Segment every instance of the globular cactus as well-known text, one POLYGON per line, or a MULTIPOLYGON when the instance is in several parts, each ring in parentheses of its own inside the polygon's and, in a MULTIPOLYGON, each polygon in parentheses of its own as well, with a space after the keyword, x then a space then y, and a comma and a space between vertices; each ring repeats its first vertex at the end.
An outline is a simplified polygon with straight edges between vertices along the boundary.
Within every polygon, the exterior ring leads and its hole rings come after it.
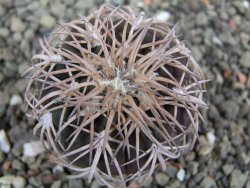
POLYGON ((27 114, 39 121, 33 132, 38 135, 48 150, 56 154, 59 163, 79 173, 73 177, 85 177, 90 182, 95 178, 111 188, 113 184, 119 184, 125 187, 129 181, 133 181, 139 177, 146 178, 151 175, 158 164, 164 171, 167 167, 165 162, 170 159, 176 159, 182 154, 191 150, 198 136, 198 121, 203 119, 199 109, 206 106, 202 99, 206 81, 200 68, 191 55, 189 50, 177 38, 175 34, 175 27, 152 18, 145 18, 143 12, 137 15, 128 7, 116 7, 105 5, 87 17, 83 17, 68 23, 63 23, 53 32, 49 38, 40 41, 42 52, 32 57, 32 65, 28 71, 32 73, 26 92, 27 114))

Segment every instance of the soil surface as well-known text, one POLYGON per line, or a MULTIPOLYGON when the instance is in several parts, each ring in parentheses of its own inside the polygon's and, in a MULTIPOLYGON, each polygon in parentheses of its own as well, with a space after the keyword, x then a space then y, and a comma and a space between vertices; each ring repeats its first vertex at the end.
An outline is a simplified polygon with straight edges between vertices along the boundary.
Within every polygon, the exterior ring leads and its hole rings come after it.
MULTIPOLYGON (((117 5, 129 5, 139 11, 144 11, 148 17, 155 16, 164 21, 177 25, 177 32, 180 38, 190 49, 193 55, 202 68, 210 82, 207 88, 208 92, 204 97, 210 107, 205 113, 206 126, 201 124, 199 132, 200 139, 195 146, 193 151, 187 156, 175 161, 169 161, 167 171, 163 172, 157 169, 154 174, 144 186, 152 188, 160 187, 169 188, 193 188, 197 187, 206 188, 226 187, 239 188, 250 188, 250 56, 250 0, 244 0, 115 0, 106 0, 106 3, 117 5)), ((46 36, 59 24, 77 18, 80 13, 86 15, 92 10, 96 9, 105 1, 99 0, 57 0, 53 1, 45 0, 0 0, 0 131, 0 187, 31 188, 43 187, 48 188, 77 188, 88 187, 95 188, 102 187, 94 180, 91 185, 80 179, 74 180, 67 180, 65 176, 71 174, 68 170, 53 163, 53 156, 45 152, 37 138, 33 134, 33 128, 36 122, 25 116, 24 93, 28 80, 20 76, 30 64, 32 55, 39 51, 39 38, 46 36)), ((138 187, 137 183, 133 184, 133 188, 138 187)))

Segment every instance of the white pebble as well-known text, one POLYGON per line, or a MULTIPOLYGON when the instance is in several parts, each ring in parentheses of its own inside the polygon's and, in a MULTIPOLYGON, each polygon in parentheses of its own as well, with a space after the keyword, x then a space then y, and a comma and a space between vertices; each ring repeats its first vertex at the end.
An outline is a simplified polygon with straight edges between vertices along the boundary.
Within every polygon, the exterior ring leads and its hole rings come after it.
POLYGON ((156 19, 160 20, 158 21, 163 21, 164 22, 168 21, 171 16, 172 15, 168 12, 166 11, 161 11, 156 15, 156 19))
POLYGON ((250 5, 248 1, 246 0, 244 0, 243 3, 246 8, 249 8, 250 5))
POLYGON ((31 141, 33 142, 25 143, 23 146, 24 156, 33 157, 34 157, 39 154, 45 151, 45 150, 41 142, 39 141, 31 141))
POLYGON ((208 141, 210 145, 214 145, 216 140, 216 137, 213 132, 208 132, 206 136, 207 136, 208 141))
POLYGON ((184 169, 180 169, 177 173, 177 176, 178 180, 182 182, 185 178, 185 170, 184 169))
POLYGON ((10 100, 10 106, 16 106, 22 104, 23 100, 22 99, 19 95, 13 95, 10 100))
POLYGON ((4 130, 0 130, 0 151, 5 152, 3 153, 7 153, 9 152, 11 147, 10 148, 10 143, 7 136, 6 132, 4 130))

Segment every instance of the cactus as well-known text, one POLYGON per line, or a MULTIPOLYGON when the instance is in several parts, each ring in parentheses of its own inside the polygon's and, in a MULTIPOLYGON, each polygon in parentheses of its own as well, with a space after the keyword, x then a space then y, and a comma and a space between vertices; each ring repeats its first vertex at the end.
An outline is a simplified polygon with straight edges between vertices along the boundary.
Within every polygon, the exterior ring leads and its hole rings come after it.
POLYGON ((52 33, 48 39, 40 40, 42 52, 32 57, 32 66, 26 71, 31 74, 25 95, 27 107, 27 115, 38 120, 33 133, 39 136, 46 149, 57 155, 57 162, 78 173, 72 177, 84 177, 90 182, 94 178, 111 188, 115 183, 126 187, 127 183, 140 178, 149 178, 158 164, 165 171, 167 160, 177 158, 191 150, 198 136, 198 122, 203 119, 200 109, 207 106, 202 99, 206 81, 200 68, 184 44, 178 40, 175 34, 175 26, 159 21, 154 18, 145 18, 144 13, 136 14, 128 7, 115 7, 108 5, 104 5, 87 17, 82 16, 78 19, 61 25, 52 33))

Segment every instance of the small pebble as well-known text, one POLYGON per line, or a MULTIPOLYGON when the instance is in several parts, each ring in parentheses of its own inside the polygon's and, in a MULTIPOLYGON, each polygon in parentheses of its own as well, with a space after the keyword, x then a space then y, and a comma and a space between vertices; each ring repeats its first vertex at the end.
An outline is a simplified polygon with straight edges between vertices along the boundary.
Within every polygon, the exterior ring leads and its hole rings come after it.
POLYGON ((181 168, 182 169, 179 169, 178 173, 177 171, 177 176, 178 180, 182 182, 183 180, 184 182, 185 176, 185 170, 181 168))
POLYGON ((176 177, 177 169, 177 168, 172 165, 169 165, 167 169, 166 170, 166 174, 170 177, 175 178, 176 177))
POLYGON ((207 25, 208 21, 208 16, 202 11, 199 13, 198 14, 196 17, 197 19, 196 18, 196 23, 198 26, 202 26, 207 25))
POLYGON ((234 168, 235 167, 231 164, 227 164, 223 165, 222 169, 225 174, 225 175, 229 175, 232 171, 234 168))
POLYGON ((0 151, 5 152, 3 153, 7 153, 9 152, 11 148, 9 140, 5 131, 6 130, 0 130, 0 151))
POLYGON ((39 173, 39 171, 34 169, 29 169, 27 173, 29 177, 30 176, 37 176, 39 173))
POLYGON ((16 42, 20 42, 23 38, 20 32, 16 32, 13 34, 13 38, 16 42))
POLYGON ((63 181, 58 180, 56 181, 54 181, 50 187, 51 188, 61 188, 62 182, 63 181))
POLYGON ((199 164, 198 162, 190 162, 187 166, 188 171, 193 175, 197 174, 198 170, 199 164))
POLYGON ((77 0, 75 4, 74 5, 75 8, 81 10, 91 7, 95 6, 94 5, 94 1, 92 0, 85 0, 84 2, 80 0, 77 0))
POLYGON ((19 161, 20 160, 14 159, 12 163, 12 168, 17 170, 21 170, 20 171, 24 169, 24 164, 19 161))
POLYGON ((3 38, 8 36, 10 32, 9 31, 7 28, 0 28, 0 37, 4 37, 3 38))
POLYGON ((249 172, 246 172, 244 173, 237 169, 236 169, 231 173, 230 182, 230 187, 237 188, 243 188, 248 178, 248 176, 249 172))
POLYGON ((41 177, 42 176, 38 176, 36 177, 30 177, 28 180, 30 185, 34 186, 33 187, 45 187, 43 186, 42 186, 41 177))
POLYGON ((161 11, 156 15, 156 19, 158 19, 160 21, 167 22, 171 16, 171 14, 167 11, 161 11))
POLYGON ((169 177, 164 173, 157 173, 155 176, 156 183, 161 186, 162 186, 166 185, 169 179, 169 177))
POLYGON ((69 187, 80 187, 78 188, 83 187, 83 180, 79 179, 74 179, 76 180, 69 180, 69 187))
POLYGON ((221 103, 220 107, 222 112, 224 113, 225 117, 232 120, 236 118, 238 114, 239 110, 239 107, 237 103, 233 100, 225 100, 227 101, 223 101, 223 103, 221 103))
POLYGON ((0 177, 0 185, 3 184, 7 185, 11 185, 13 181, 13 179, 16 177, 12 175, 5 175, 7 176, 0 177))
POLYGON ((62 174, 64 171, 63 167, 60 165, 56 165, 53 169, 53 174, 58 175, 62 174))
POLYGON ((50 29, 55 26, 56 22, 55 18, 50 15, 46 14, 42 15, 42 16, 40 20, 40 24, 48 29, 50 29))
POLYGON ((45 150, 41 142, 39 141, 31 141, 33 142, 25 143, 23 146, 23 148, 24 156, 33 157, 45 151, 45 150))
POLYGON ((250 5, 249 1, 245 0, 243 1, 243 5, 247 8, 249 8, 250 6, 250 5))
POLYGON ((214 145, 216 140, 216 137, 214 133, 212 132, 208 132, 206 136, 207 136, 208 142, 210 145, 214 145))
POLYGON ((26 40, 30 41, 34 39, 35 35, 34 31, 32 30, 34 29, 29 29, 25 31, 24 36, 26 40))
POLYGON ((46 175, 42 177, 42 180, 43 184, 47 185, 52 184, 55 180, 54 176, 51 174, 47 175, 46 175))
POLYGON ((199 47, 197 46, 193 46, 191 49, 192 53, 194 57, 197 62, 200 62, 203 56, 203 54, 199 47))
POLYGON ((19 95, 13 95, 10 100, 10 106, 16 106, 22 104, 23 100, 22 99, 19 95))
POLYGON ((39 8, 40 5, 39 4, 37 1, 33 1, 35 2, 30 3, 27 7, 28 10, 33 11, 34 11, 39 8))
POLYGON ((13 32, 21 32, 25 30, 26 28, 26 27, 24 23, 20 18, 16 17, 12 17, 11 22, 11 27, 10 27, 13 32))
POLYGON ((24 188, 26 185, 26 180, 22 177, 18 176, 20 177, 14 177, 13 181, 12 179, 12 184, 14 188, 24 188))
POLYGON ((250 51, 246 51, 248 52, 244 52, 241 56, 240 61, 239 61, 242 66, 248 68, 250 68, 250 51))
POLYGON ((139 184, 139 185, 143 185, 143 187, 148 188, 153 187, 151 185, 153 181, 153 176, 151 176, 147 179, 143 178, 138 178, 138 180, 137 180, 139 184))
POLYGON ((91 184, 90 188, 100 188, 101 187, 99 183, 97 183, 99 182, 94 180, 91 184))
POLYGON ((58 17, 60 17, 64 16, 66 9, 66 5, 62 3, 56 3, 51 5, 51 10, 52 14, 53 14, 58 17))
POLYGON ((243 160, 244 164, 248 165, 250 162, 250 150, 247 155, 245 152, 241 153, 241 157, 243 160))
POLYGON ((75 1, 76 0, 69 0, 65 1, 65 5, 66 4, 70 6, 74 5, 75 1))
POLYGON ((41 0, 39 1, 42 6, 45 7, 46 7, 49 1, 50 0, 41 0))
POLYGON ((6 10, 6 9, 3 8, 5 7, 0 6, 0 17, 1 17, 5 14, 6 10))
POLYGON ((2 166, 3 170, 5 170, 6 171, 10 169, 12 164, 10 161, 5 161, 2 166))
POLYGON ((170 188, 180 188, 181 186, 181 185, 180 181, 176 180, 170 185, 170 188))
POLYGON ((6 61, 11 60, 15 59, 14 58, 14 55, 11 49, 7 48, 0 48, 0 60, 8 60, 6 61))
POLYGON ((215 186, 215 182, 213 178, 209 177, 205 177, 202 181, 201 183, 201 187, 204 188, 211 188, 215 186))

